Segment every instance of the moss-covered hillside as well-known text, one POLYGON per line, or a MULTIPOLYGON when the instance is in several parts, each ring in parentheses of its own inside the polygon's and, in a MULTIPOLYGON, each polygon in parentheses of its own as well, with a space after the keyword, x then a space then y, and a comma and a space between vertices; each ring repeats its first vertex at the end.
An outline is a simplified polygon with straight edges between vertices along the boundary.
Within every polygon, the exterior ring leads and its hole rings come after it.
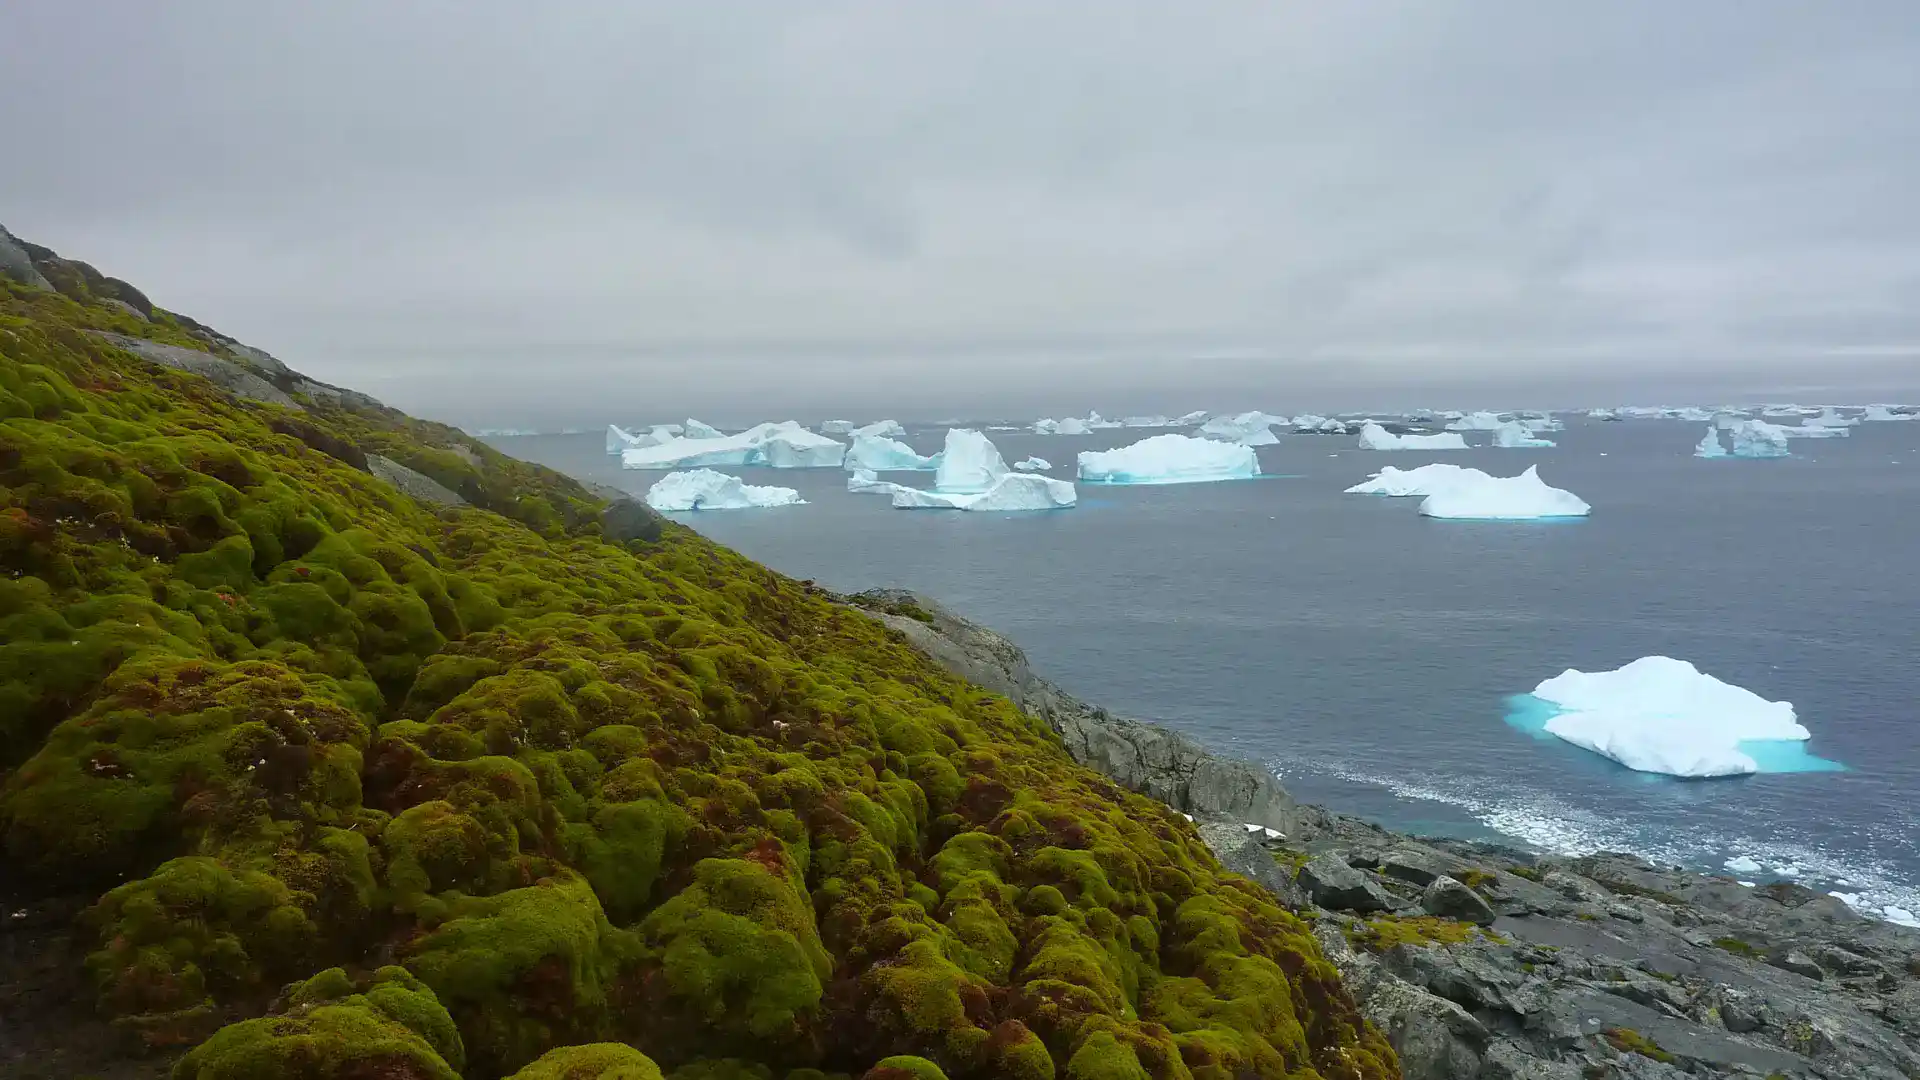
POLYGON ((8 900, 84 893, 85 983, 120 1038, 181 1080, 757 1078, 1380 1078, 1398 1075, 1390 1049, 1360 1018, 1304 927, 1258 889, 1221 871, 1183 818, 1072 764, 1043 724, 934 668, 878 623, 683 529, 621 544, 603 536, 602 501, 565 477, 509 459, 455 432, 256 364, 299 408, 237 398, 204 378, 147 362, 98 330, 252 361, 194 322, 51 281, 59 291, 0 280, 0 835, 8 900), (421 504, 366 470, 369 454, 407 464, 468 499, 463 508, 421 504))

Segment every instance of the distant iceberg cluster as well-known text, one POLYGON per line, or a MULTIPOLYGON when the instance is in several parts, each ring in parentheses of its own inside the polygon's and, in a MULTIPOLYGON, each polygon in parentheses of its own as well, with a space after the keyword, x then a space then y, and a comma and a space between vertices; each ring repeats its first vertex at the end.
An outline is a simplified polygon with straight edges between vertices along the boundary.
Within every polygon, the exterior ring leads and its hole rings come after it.
POLYGON ((727 436, 690 420, 685 427, 686 433, 657 443, 628 447, 621 451, 622 468, 640 470, 763 465, 775 468, 841 468, 847 448, 845 444, 810 431, 793 421, 761 424, 735 435, 727 436))
POLYGON ((1639 771, 1686 777, 1725 777, 1765 771, 1814 771, 1839 767, 1805 753, 1804 745, 1812 736, 1798 721, 1792 703, 1770 701, 1699 671, 1692 663, 1663 656, 1648 656, 1613 671, 1590 673, 1570 669, 1537 685, 1529 697, 1545 704, 1543 732, 1639 771))
POLYGON ((1415 450, 1464 450, 1468 448, 1464 439, 1459 433, 1449 432, 1424 435, 1416 434, 1396 434, 1375 423, 1368 423, 1361 430, 1358 443, 1361 449, 1384 451, 1415 450))
POLYGON ((1078 476, 1085 481, 1116 484, 1172 484, 1250 478, 1259 475, 1259 462, 1254 450, 1249 446, 1176 434, 1163 434, 1114 450, 1081 452, 1078 456, 1078 476))
MULTIPOLYGON (((882 480, 872 468, 854 467, 846 483, 849 493, 888 495, 895 509, 946 509, 981 512, 1010 512, 1059 509, 1076 506, 1077 494, 1074 483, 1009 468, 994 443, 978 430, 957 428, 948 430, 942 451, 928 459, 934 463, 934 486, 928 490, 882 480)), ((1039 459, 1030 459, 1019 464, 1026 467, 1039 459)), ((1044 462, 1039 462, 1040 468, 1051 468, 1044 462)))
POLYGON ((746 485, 740 478, 708 469, 669 473, 655 483, 644 496, 646 504, 658 511, 702 511, 743 509, 792 505, 805 502, 796 490, 783 487, 746 485))

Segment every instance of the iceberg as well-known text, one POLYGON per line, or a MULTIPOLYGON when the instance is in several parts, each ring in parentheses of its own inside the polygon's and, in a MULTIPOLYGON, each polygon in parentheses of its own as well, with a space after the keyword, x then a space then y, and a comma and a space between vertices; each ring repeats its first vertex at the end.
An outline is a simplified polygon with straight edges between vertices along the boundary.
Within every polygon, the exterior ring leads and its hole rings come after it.
POLYGON ((1065 436, 1080 436, 1090 434, 1092 428, 1086 421, 1075 418, 1067 418, 1059 421, 1053 434, 1065 436))
POLYGON ((1051 435, 1057 433, 1059 421, 1049 418, 1043 418, 1035 421, 1029 429, 1034 435, 1051 435))
MULTIPOLYGON (((807 430, 793 421, 762 424, 733 436, 679 436, 653 446, 627 448, 622 454, 623 469, 668 469, 726 465, 735 466, 766 465, 778 468, 840 467, 845 453, 845 445, 807 430)), ((688 430, 692 431, 697 421, 689 421, 688 430)))
POLYGON ((1689 777, 1744 775, 1760 771, 1760 765, 1743 744, 1758 742, 1807 742, 1811 733, 1798 722, 1791 703, 1770 701, 1699 671, 1693 664, 1663 656, 1644 657, 1614 671, 1587 673, 1571 669, 1536 686, 1531 695, 1559 710, 1545 724, 1546 732, 1638 771, 1689 777))
MULTIPOLYGON (((1355 425, 1335 418, 1324 417, 1312 414, 1303 414, 1294 418, 1291 425, 1294 432, 1300 434, 1351 434, 1355 425)), ((1361 424, 1362 430, 1367 425, 1361 424)))
POLYGON ((1613 410, 1602 408, 1594 408, 1589 410, 1586 414, 1589 419, 1600 421, 1610 421, 1618 419, 1613 410))
POLYGON ((1050 471, 1053 467, 1051 463, 1044 459, 1030 456, 1026 459, 1015 463, 1013 469, 1021 471, 1050 471))
POLYGON ((824 422, 820 427, 821 434, 829 435, 847 435, 852 434, 856 426, 852 421, 835 419, 824 422))
POLYGON ((1906 412, 1894 412, 1889 407, 1882 405, 1870 405, 1865 407, 1862 415, 1859 419, 1863 422, 1884 422, 1911 421, 1918 418, 1913 414, 1906 412))
POLYGON ((1481 411, 1471 413, 1446 425, 1446 430, 1456 432, 1479 431, 1495 431, 1501 428, 1503 422, 1498 414, 1490 412, 1481 411))
POLYGON ((1251 447, 1177 434, 1162 434, 1115 450, 1081 452, 1078 456, 1078 476, 1085 481, 1124 484, 1165 484, 1213 481, 1255 477, 1259 472, 1258 457, 1251 447))
POLYGON ((872 469, 856 468, 849 475, 846 485, 848 492, 859 494, 880 494, 891 495, 898 490, 902 490, 903 486, 892 482, 880 480, 872 469))
POLYGON ((1833 408, 1827 407, 1817 416, 1807 417, 1802 420, 1802 426, 1810 428, 1845 428, 1853 426, 1859 422, 1857 419, 1841 416, 1835 412, 1833 408))
POLYGON ((694 511, 740 509, 800 504, 804 502, 796 490, 782 487, 746 485, 737 477, 707 469, 669 473, 654 484, 645 495, 646 504, 658 511, 694 511))
POLYGON ((1124 426, 1122 422, 1103 419, 1097 410, 1090 412, 1085 422, 1089 429, 1116 429, 1124 426))
POLYGON ((1451 432, 1426 435, 1396 435, 1377 424, 1369 423, 1362 428, 1358 444, 1362 449, 1375 450, 1463 450, 1469 448, 1460 434, 1451 432))
POLYGON ((1777 428, 1786 439, 1813 439, 1846 438, 1851 436, 1852 428, 1848 427, 1804 426, 1788 426, 1782 425, 1777 428))
POLYGON ((1740 421, 1726 429, 1731 443, 1731 456, 1741 458, 1772 458, 1789 456, 1786 429, 1757 420, 1740 421))
POLYGON ((1199 426, 1195 432, 1196 436, 1248 446, 1276 445, 1279 441, 1270 428, 1277 419, 1284 423, 1284 418, 1274 418, 1257 411, 1240 414, 1232 417, 1216 417, 1199 426))
POLYGON ((1008 472, 1002 475, 983 491, 967 493, 936 490, 930 491, 894 485, 893 507, 903 509, 949 509, 983 512, 1005 512, 1059 509, 1075 506, 1077 499, 1076 487, 1070 482, 1029 473, 1008 472))
POLYGON ((1590 505, 1568 491, 1549 486, 1537 476, 1537 467, 1531 467, 1516 477, 1460 476, 1458 482, 1434 492, 1419 506, 1422 515, 1434 518, 1524 520, 1588 516, 1590 505))
POLYGON ((849 433, 855 436, 863 435, 877 438, 898 439, 904 439, 907 433, 903 426, 896 421, 888 419, 871 423, 854 429, 849 433))
POLYGON ((1196 426, 1202 424, 1208 420, 1210 414, 1202 409, 1184 414, 1172 420, 1169 426, 1178 426, 1183 427, 1196 426))
POLYGON ((1713 459, 1728 457, 1727 451, 1720 441, 1718 428, 1710 425, 1695 449, 1694 456, 1700 458, 1713 459))
POLYGON ((1160 428, 1172 426, 1170 419, 1162 415, 1153 415, 1151 416, 1134 416, 1123 419, 1121 426, 1129 428, 1160 428))
POLYGON ((605 445, 607 454, 612 456, 621 454, 626 448, 652 444, 641 441, 642 437, 626 431, 619 427, 611 424, 607 426, 605 445))
POLYGON ((1493 478, 1480 470, 1442 463, 1434 463, 1407 470, 1387 465, 1368 480, 1347 489, 1345 493, 1382 495, 1392 497, 1424 497, 1463 483, 1469 484, 1493 478))
POLYGON ((1662 410, 1667 417, 1688 422, 1711 422, 1714 414, 1697 407, 1684 407, 1670 410, 1662 410))
POLYGON ((986 492, 1010 472, 997 448, 979 430, 954 428, 947 432, 944 449, 938 456, 934 490, 942 493, 961 494, 986 492))
POLYGON ((932 470, 938 465, 938 455, 931 457, 919 455, 907 444, 887 437, 856 433, 844 459, 845 466, 850 469, 864 469, 876 471, 919 470, 932 470))
POLYGON ((723 432, 711 426, 694 419, 688 418, 682 426, 682 436, 688 439, 716 439, 725 437, 723 432))
POLYGON ((1556 445, 1553 441, 1536 437, 1532 429, 1521 421, 1509 421, 1499 424, 1495 429, 1494 445, 1503 448, 1550 448, 1556 445))

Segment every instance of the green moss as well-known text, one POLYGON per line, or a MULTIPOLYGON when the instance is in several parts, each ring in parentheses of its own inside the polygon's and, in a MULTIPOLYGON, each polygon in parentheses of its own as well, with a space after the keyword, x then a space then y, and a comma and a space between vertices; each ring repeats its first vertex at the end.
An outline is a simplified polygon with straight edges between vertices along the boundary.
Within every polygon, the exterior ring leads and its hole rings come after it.
POLYGON ((335 1080, 367 1076, 403 1076, 420 1080, 459 1080, 463 1052, 452 1022, 429 991, 397 968, 385 968, 372 976, 363 993, 354 993, 354 983, 339 969, 331 969, 291 989, 286 1013, 227 1026, 183 1057, 172 1069, 173 1080, 283 1080, 290 1077, 335 1080))
POLYGON ((1713 944, 1718 948, 1734 955, 1749 959, 1756 959, 1761 955, 1759 950, 1744 940, 1733 937, 1723 937, 1714 940, 1713 944))
POLYGON ((1496 935, 1472 924, 1433 916, 1404 916, 1382 915, 1348 927, 1346 936, 1355 946, 1376 952, 1383 952, 1399 946, 1419 947, 1463 944, 1479 940, 1500 940, 1496 935))
POLYGON ((558 1048, 550 1051, 512 1075, 511 1080, 662 1080, 662 1073, 653 1060, 632 1047, 616 1043, 601 1043, 558 1048))
POLYGON ((283 1017, 228 1029, 198 1062, 289 1062, 281 1040, 307 1038, 324 1064, 335 1034, 357 1025, 404 1070, 419 1046, 474 1076, 509 1074, 559 1047, 614 1039, 680 1073, 816 1079, 814 1068, 858 1073, 910 1054, 959 1077, 1106 1075, 1132 1061, 1152 1076, 1393 1076, 1393 1054, 1345 996, 1305 926, 1220 867, 1171 813, 1073 765, 1045 723, 943 672, 872 618, 670 524, 643 544, 604 541, 598 500, 575 482, 353 395, 305 394, 301 412, 234 400, 199 377, 148 365, 88 334, 105 329, 223 354, 221 340, 171 315, 143 324, 77 286, 67 295, 0 283, 0 770, 0 835, 24 890, 93 890, 91 971, 110 1012, 144 1025, 255 1007, 284 982, 305 978, 283 1017), (424 507, 362 470, 370 453, 401 461, 463 494, 467 508, 424 507), (402 985, 342 980, 396 954, 435 1004, 402 985))
POLYGON ((924 1058, 908 1055, 894 1055, 886 1058, 877 1063, 863 1075, 862 1080, 947 1080, 946 1074, 939 1066, 924 1058))
POLYGON ((1632 1053, 1664 1063, 1673 1063, 1676 1059, 1672 1054, 1664 1050, 1651 1040, 1636 1030, 1625 1028, 1611 1028, 1603 1031, 1602 1036, 1613 1048, 1623 1053, 1632 1053))

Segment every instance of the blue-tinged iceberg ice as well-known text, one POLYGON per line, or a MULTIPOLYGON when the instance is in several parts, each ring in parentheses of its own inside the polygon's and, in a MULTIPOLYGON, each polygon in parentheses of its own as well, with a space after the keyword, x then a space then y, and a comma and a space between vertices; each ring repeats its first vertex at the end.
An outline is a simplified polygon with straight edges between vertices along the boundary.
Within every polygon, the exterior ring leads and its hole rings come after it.
POLYGON ((880 471, 917 470, 932 470, 938 465, 938 456, 921 456, 909 446, 892 438, 856 433, 844 459, 845 468, 880 471))
POLYGON ((1537 476, 1537 467, 1531 467, 1516 477, 1495 477, 1483 474, 1477 477, 1460 476, 1455 482, 1432 493, 1420 506, 1421 515, 1435 518, 1501 520, 1528 520, 1588 516, 1591 506, 1570 492, 1549 486, 1537 476))
POLYGON ((896 491, 902 489, 903 485, 888 481, 880 480, 872 469, 856 468, 849 474, 846 487, 849 493, 881 494, 890 495, 896 491))
POLYGON ((1538 438, 1526 424, 1516 420, 1498 424, 1494 430, 1494 446, 1504 448, 1550 448, 1556 445, 1552 440, 1538 438))
POLYGON ((1010 472, 999 451, 987 437, 976 429, 948 429, 944 447, 938 457, 935 479, 935 491, 957 494, 981 493, 990 489, 1010 472))
MULTIPOLYGON (((622 453, 623 469, 667 469, 722 465, 740 466, 765 465, 777 468, 840 467, 845 453, 845 445, 811 432, 792 421, 762 424, 736 435, 707 437, 681 436, 653 446, 629 448, 622 453)), ((689 431, 696 422, 689 422, 689 431)))
POLYGON ((1259 475, 1258 457, 1251 447, 1177 434, 1161 434, 1115 450, 1081 452, 1078 456, 1078 477, 1087 481, 1122 484, 1167 484, 1249 478, 1259 475))
POLYGON ((1029 473, 1008 472, 1002 475, 983 491, 965 493, 936 490, 928 491, 896 485, 892 493, 894 507, 905 509, 949 509, 983 512, 1000 512, 1046 510, 1073 507, 1078 499, 1073 483, 1029 473))
POLYGON ((1013 467, 1015 470, 1031 472, 1038 471, 1050 471, 1053 467, 1051 463, 1044 459, 1035 456, 1031 456, 1023 460, 1015 463, 1013 467))
POLYGON ((1720 441, 1718 428, 1709 426, 1695 450, 1694 456, 1700 458, 1714 459, 1728 457, 1728 452, 1720 441))
POLYGON ((848 435, 853 433, 857 425, 851 421, 841 419, 827 420, 819 426, 821 433, 827 435, 848 435))
POLYGON ((642 441, 642 437, 611 424, 607 428, 605 443, 607 455, 620 455, 626 448, 652 444, 642 441))
POLYGON ((904 427, 895 420, 886 419, 878 421, 853 429, 851 434, 856 436, 863 435, 881 438, 898 439, 904 439, 907 433, 904 427))
MULTIPOLYGON (((1609 672, 1587 673, 1571 669, 1536 686, 1531 695, 1558 710, 1545 722, 1545 730, 1556 737, 1609 758, 1635 770, 1686 777, 1709 777, 1750 774, 1762 770, 1752 743, 1806 743, 1811 733, 1798 722, 1791 703, 1775 702, 1702 673, 1689 662, 1651 655, 1609 672)), ((1816 767, 1833 767, 1813 758, 1816 767)))
POLYGON ((1043 418, 1035 421, 1029 428, 1032 433, 1038 435, 1051 435, 1057 433, 1059 421, 1051 418, 1043 418))
POLYGON ((1771 458, 1788 456, 1790 452, 1788 447, 1786 429, 1756 419, 1738 422, 1726 429, 1731 445, 1731 456, 1741 458, 1771 458))
POLYGON ((1362 428, 1358 442, 1361 449, 1390 451, 1405 450, 1464 450, 1469 448, 1460 434, 1451 432, 1423 435, 1396 435, 1377 424, 1369 423, 1362 428))
POLYGON ((1497 431, 1504 422, 1496 412, 1477 411, 1446 424, 1446 430, 1456 432, 1479 431, 1497 431))
POLYGON ((1403 470, 1387 465, 1368 480, 1347 489, 1346 493, 1381 495, 1393 497, 1424 497, 1458 484, 1490 479, 1489 475, 1480 470, 1443 463, 1434 463, 1407 470, 1403 470))
POLYGON ((695 511, 740 509, 792 505, 804 502, 796 490, 782 487, 746 485, 737 477, 707 469, 669 473, 654 484, 645 495, 645 502, 657 511, 695 511))
POLYGON ((718 429, 694 419, 688 418, 682 426, 682 436, 688 439, 716 439, 725 437, 724 433, 718 429))
POLYGON ((1199 426, 1195 434, 1200 437, 1235 443, 1245 446, 1256 446, 1273 445, 1279 442, 1270 426, 1277 421, 1285 423, 1285 418, 1276 418, 1257 411, 1244 413, 1231 417, 1216 417, 1199 426))

